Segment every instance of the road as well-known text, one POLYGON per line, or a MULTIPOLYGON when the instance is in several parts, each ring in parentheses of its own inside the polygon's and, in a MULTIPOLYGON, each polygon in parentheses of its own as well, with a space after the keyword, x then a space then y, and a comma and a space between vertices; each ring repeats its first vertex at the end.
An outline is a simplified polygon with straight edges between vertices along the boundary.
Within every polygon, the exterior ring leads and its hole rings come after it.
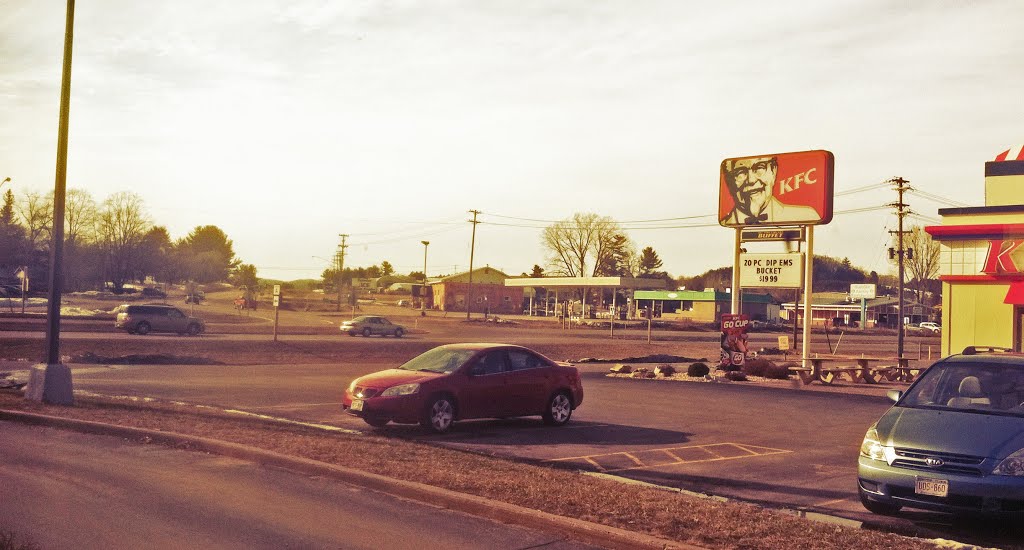
POLYGON ((315 478, 239 460, 157 446, 126 443, 120 439, 0 422, 0 487, 4 487, 0 507, 0 527, 43 548, 107 549, 112 548, 176 548, 269 549, 290 548, 402 549, 445 548, 450 549, 535 548, 562 550, 595 548, 530 529, 509 525, 398 498, 321 477, 315 478))

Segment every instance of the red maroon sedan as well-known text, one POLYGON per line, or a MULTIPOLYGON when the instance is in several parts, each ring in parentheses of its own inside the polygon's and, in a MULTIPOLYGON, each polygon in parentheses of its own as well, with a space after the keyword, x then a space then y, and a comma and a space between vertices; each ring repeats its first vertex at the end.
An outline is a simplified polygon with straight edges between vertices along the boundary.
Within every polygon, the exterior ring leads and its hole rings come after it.
POLYGON ((558 426, 566 424, 583 399, 581 377, 575 367, 557 363, 532 350, 520 346, 501 344, 467 343, 444 345, 425 352, 399 367, 362 376, 353 381, 345 392, 343 407, 348 413, 361 417, 371 426, 380 427, 392 421, 398 423, 418 423, 438 434, 447 431, 454 421, 476 418, 498 418, 540 415, 547 424, 558 426))

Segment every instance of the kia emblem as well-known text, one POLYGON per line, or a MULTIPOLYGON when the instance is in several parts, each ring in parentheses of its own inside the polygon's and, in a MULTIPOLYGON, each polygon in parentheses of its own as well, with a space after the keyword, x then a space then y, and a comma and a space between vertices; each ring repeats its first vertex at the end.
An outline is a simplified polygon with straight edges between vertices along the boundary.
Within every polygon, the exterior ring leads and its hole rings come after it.
POLYGON ((931 467, 939 467, 944 465, 944 461, 942 459, 933 457, 929 457, 924 460, 926 464, 931 467))

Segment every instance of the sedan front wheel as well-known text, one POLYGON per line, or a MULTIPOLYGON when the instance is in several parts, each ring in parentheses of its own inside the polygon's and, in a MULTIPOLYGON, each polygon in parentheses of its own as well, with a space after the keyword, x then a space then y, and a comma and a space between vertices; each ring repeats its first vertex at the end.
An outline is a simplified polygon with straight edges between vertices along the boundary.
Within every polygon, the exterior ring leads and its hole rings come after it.
POLYGON ((421 421, 422 426, 436 433, 443 433, 449 430, 454 421, 455 409, 452 399, 446 396, 441 396, 428 401, 428 405, 425 410, 424 417, 421 421))

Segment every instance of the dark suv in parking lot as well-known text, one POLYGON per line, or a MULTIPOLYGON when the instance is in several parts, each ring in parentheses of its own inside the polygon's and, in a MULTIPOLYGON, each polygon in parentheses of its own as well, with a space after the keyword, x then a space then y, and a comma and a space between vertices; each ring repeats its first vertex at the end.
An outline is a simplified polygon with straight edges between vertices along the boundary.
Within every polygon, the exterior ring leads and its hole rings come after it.
POLYGON ((205 330, 205 325, 202 320, 187 315, 177 308, 169 305, 155 304, 136 305, 124 304, 118 308, 115 323, 116 328, 125 330, 129 333, 145 335, 151 332, 174 332, 180 334, 198 335, 205 330))

